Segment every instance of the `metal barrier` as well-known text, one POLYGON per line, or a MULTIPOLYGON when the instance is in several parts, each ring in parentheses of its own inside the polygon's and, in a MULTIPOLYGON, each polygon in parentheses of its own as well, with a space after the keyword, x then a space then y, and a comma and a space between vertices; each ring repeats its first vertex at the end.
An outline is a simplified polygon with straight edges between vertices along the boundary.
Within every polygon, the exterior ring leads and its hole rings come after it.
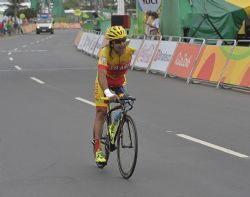
POLYGON ((206 45, 214 45, 219 46, 230 45, 234 45, 232 46, 236 45, 236 40, 232 39, 206 39, 205 42, 206 45))

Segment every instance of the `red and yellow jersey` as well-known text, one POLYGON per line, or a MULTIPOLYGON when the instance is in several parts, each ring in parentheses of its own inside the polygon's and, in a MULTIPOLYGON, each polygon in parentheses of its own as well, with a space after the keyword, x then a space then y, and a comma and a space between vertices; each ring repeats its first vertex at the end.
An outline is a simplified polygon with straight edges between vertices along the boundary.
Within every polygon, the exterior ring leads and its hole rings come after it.
POLYGON ((100 51, 98 63, 98 69, 103 69, 107 70, 107 78, 108 86, 111 87, 121 87, 123 84, 125 80, 125 75, 130 66, 131 61, 133 53, 135 52, 135 49, 128 46, 126 46, 126 50, 124 54, 120 56, 114 52, 114 49, 111 50, 110 46, 106 46, 100 51))

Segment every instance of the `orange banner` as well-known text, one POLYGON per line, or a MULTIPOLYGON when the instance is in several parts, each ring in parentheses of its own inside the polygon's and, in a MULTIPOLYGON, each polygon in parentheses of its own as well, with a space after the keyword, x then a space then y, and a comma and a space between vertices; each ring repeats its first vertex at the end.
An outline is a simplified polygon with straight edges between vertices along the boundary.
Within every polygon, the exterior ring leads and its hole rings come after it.
POLYGON ((81 28, 80 24, 78 23, 62 23, 64 22, 58 23, 57 22, 54 24, 54 28, 57 29, 73 28, 78 28, 76 29, 81 28))
POLYGON ((22 27, 21 27, 23 31, 23 33, 29 33, 35 30, 36 28, 35 24, 24 24, 26 25, 22 25, 22 27))
POLYGON ((208 81, 214 82, 218 82, 220 78, 222 70, 224 67, 226 63, 228 57, 229 57, 232 46, 210 46, 210 45, 205 47, 202 56, 201 56, 197 65, 192 75, 192 78, 208 81))
POLYGON ((178 77, 184 78, 188 78, 193 68, 201 47, 201 46, 191 44, 183 43, 179 43, 173 55, 173 57, 168 68, 167 73, 178 77))
POLYGON ((246 47, 236 47, 231 58, 230 59, 229 63, 223 75, 223 77, 221 82, 233 85, 245 87, 250 87, 250 48, 246 47))

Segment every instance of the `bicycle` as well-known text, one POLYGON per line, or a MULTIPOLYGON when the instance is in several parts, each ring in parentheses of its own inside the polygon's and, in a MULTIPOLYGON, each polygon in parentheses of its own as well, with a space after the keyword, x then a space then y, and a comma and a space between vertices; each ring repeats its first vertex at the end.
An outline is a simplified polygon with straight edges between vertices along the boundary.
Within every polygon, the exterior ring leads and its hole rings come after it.
MULTIPOLYGON (((126 113, 131 110, 132 110, 135 98, 128 96, 130 97, 120 98, 120 100, 116 101, 109 102, 107 116, 105 121, 107 130, 103 134, 100 140, 100 143, 106 159, 107 163, 111 152, 117 150, 117 159, 119 170, 123 178, 128 179, 131 177, 135 169, 136 164, 137 160, 138 150, 138 139, 136 126, 134 121, 132 117, 126 113), (112 124, 118 124, 117 129, 115 132, 114 143, 115 144, 111 143, 111 139, 110 135, 109 130, 112 124), (119 111, 120 116, 118 120, 114 123, 113 113, 119 111), (111 103, 117 103, 116 107, 111 107, 111 103), (129 154, 124 152, 129 150, 133 152, 129 154), (132 155, 131 161, 126 157, 132 155)), ((103 168, 108 164, 100 164, 96 163, 99 168, 103 168)), ((110 100, 103 96, 102 100, 110 100)), ((91 144, 95 145, 93 140, 91 144)), ((95 150, 94 153, 95 156, 95 150)))

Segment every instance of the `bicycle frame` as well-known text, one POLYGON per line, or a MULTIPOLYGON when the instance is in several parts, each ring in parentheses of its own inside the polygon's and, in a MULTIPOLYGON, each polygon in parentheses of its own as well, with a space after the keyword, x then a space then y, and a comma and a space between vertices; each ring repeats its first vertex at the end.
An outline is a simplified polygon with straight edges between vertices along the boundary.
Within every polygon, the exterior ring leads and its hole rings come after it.
POLYGON ((134 102, 136 99, 132 97, 128 97, 126 98, 122 98, 118 101, 113 101, 108 105, 107 123, 108 128, 110 127, 108 126, 112 124, 112 113, 120 109, 121 111, 121 113, 120 122, 116 132, 115 138, 115 142, 116 142, 117 136, 119 132, 118 131, 120 130, 120 126, 122 122, 128 111, 132 110, 134 102), (112 108, 111 107, 111 103, 118 103, 119 105, 112 108))

